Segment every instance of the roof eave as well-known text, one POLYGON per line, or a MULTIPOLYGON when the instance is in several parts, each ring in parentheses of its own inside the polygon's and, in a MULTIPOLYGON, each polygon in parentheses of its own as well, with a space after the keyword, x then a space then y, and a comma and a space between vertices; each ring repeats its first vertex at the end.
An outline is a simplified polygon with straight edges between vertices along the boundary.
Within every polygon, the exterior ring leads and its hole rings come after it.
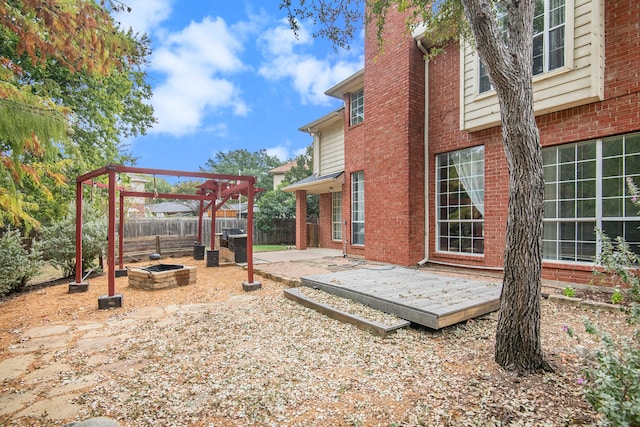
POLYGON ((302 132, 308 133, 312 133, 316 132, 325 126, 336 122, 339 120, 343 119, 343 115, 344 107, 342 107, 329 113, 322 117, 300 127, 298 130, 302 132))
POLYGON ((345 94, 353 91, 359 89, 364 86, 364 68, 349 77, 326 91, 325 90, 325 94, 342 100, 345 94))
POLYGON ((344 173, 342 173, 334 177, 329 177, 310 182, 298 183, 294 183, 288 186, 281 188, 282 191, 293 192, 304 190, 309 194, 321 194, 328 193, 334 190, 342 191, 341 189, 344 182, 344 173))

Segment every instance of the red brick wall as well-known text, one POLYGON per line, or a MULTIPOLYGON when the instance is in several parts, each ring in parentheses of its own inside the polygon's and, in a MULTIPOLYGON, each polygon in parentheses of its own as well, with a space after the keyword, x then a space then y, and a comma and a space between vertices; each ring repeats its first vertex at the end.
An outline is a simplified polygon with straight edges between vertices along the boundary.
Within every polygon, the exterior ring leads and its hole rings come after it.
MULTIPOLYGON (((502 147, 500 131, 498 127, 478 132, 467 133, 459 130, 459 51, 457 46, 448 46, 442 54, 429 63, 429 175, 430 183, 429 248, 431 260, 464 265, 500 268, 503 262, 507 211, 508 176, 505 157, 502 147), (435 253, 436 228, 435 195, 435 156, 441 153, 481 144, 485 145, 485 253, 483 257, 435 253)), ((629 0, 607 2, 605 41, 606 60, 605 69, 605 99, 606 100, 537 117, 542 146, 548 146, 576 142, 636 131, 640 130, 640 27, 640 2, 629 0)), ((591 266, 551 262, 545 262, 543 276, 547 279, 567 281, 587 282, 591 281, 591 266)))
POLYGON ((299 190, 295 192, 296 196, 296 248, 299 250, 303 250, 307 248, 307 207, 306 198, 307 192, 303 190, 299 190))
MULTIPOLYGON (((365 52, 364 101, 364 122, 345 131, 345 185, 343 211, 349 224, 344 231, 349 238, 348 252, 363 255, 368 259, 404 265, 413 265, 424 257, 424 62, 414 40, 406 31, 405 15, 391 10, 386 19, 384 52, 379 51, 375 36, 375 30, 369 29, 365 52), (350 244, 351 173, 364 170, 365 192, 365 246, 355 246, 350 244)), ((347 115, 344 123, 349 123, 347 115)))

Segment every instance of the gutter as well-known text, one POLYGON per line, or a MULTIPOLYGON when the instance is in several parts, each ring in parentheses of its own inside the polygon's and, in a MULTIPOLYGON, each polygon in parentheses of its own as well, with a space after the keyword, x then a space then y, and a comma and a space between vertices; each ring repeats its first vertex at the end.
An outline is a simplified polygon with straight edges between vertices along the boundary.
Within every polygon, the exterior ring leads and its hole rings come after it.
POLYGON ((430 183, 429 178, 430 165, 429 158, 429 110, 429 66, 428 51, 423 45, 421 40, 417 38, 416 43, 418 48, 425 56, 425 101, 424 124, 424 147, 425 169, 425 215, 424 258, 417 263, 419 267, 425 264, 429 261, 429 219, 430 215, 429 206, 429 187, 430 183))

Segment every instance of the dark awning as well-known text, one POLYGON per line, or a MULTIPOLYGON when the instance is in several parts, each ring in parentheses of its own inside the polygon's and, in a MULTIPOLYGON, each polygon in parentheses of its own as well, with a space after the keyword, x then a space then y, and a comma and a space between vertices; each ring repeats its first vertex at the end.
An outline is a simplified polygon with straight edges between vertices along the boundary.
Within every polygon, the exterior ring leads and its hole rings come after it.
POLYGON ((332 191, 342 191, 342 185, 344 182, 344 170, 336 173, 319 176, 317 174, 313 174, 308 177, 282 188, 283 191, 291 192, 295 192, 299 190, 304 190, 311 194, 319 194, 328 193, 332 191))

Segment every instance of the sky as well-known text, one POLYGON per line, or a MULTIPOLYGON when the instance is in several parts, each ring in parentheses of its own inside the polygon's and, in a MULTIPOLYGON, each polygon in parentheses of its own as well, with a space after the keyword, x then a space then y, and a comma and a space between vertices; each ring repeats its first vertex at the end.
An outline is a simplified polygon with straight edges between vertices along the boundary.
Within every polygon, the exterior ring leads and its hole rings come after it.
POLYGON ((252 152, 263 149, 283 162, 300 154, 312 143, 312 137, 297 129, 340 107, 342 102, 323 93, 363 67, 363 35, 353 41, 351 49, 335 51, 328 40, 312 37, 314 29, 304 23, 297 39, 286 22, 286 12, 279 9, 280 0, 127 0, 132 12, 115 14, 114 18, 125 28, 131 27, 136 32, 148 34, 151 40, 151 53, 147 81, 153 88, 152 104, 157 122, 145 135, 125 141, 136 160, 137 167, 197 171, 218 153, 244 148, 252 152))

